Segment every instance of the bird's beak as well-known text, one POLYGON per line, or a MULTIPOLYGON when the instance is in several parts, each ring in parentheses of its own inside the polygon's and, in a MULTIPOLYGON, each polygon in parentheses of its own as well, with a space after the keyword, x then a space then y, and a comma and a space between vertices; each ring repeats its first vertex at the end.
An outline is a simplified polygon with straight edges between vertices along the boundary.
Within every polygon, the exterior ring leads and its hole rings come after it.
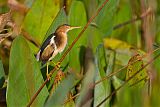
POLYGON ((69 30, 80 28, 82 27, 79 26, 71 26, 69 30))

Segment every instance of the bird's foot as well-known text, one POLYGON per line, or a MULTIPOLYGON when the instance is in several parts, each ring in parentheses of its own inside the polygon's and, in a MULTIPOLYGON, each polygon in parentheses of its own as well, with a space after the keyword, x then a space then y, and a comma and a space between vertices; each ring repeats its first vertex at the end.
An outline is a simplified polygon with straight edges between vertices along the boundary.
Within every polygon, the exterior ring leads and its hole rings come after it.
POLYGON ((60 62, 56 63, 52 61, 52 62, 57 69, 59 69, 61 65, 61 63, 60 62))
POLYGON ((48 82, 49 81, 51 80, 51 75, 50 74, 46 74, 48 82))
POLYGON ((61 63, 59 61, 56 65, 57 68, 59 69, 61 65, 61 63))

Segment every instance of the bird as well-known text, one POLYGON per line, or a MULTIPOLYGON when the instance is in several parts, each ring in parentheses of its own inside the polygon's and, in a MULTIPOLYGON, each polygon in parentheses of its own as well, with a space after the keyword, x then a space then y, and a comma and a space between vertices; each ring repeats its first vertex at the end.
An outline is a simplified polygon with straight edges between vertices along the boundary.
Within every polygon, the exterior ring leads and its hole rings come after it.
MULTIPOLYGON (((67 32, 73 29, 79 28, 81 27, 75 26, 71 26, 67 24, 62 24, 64 25, 61 25, 56 29, 54 33, 50 34, 50 36, 48 36, 48 37, 43 43, 40 48, 40 49, 37 54, 36 57, 37 61, 42 61, 42 64, 45 64, 46 62, 50 62, 58 53, 62 53, 65 48, 67 44, 67 39, 68 37, 67 32)), ((48 75, 48 63, 47 64, 47 77, 48 75)))

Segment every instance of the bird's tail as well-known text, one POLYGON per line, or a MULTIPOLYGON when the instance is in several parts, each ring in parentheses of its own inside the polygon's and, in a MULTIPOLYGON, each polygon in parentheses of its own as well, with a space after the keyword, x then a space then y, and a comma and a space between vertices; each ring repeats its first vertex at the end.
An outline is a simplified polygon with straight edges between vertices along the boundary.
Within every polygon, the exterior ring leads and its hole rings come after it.
MULTIPOLYGON (((41 49, 36 55, 37 62, 38 61, 40 61, 40 55, 41 49)), ((43 65, 48 61, 43 60, 45 61, 42 61, 42 65, 43 65)))

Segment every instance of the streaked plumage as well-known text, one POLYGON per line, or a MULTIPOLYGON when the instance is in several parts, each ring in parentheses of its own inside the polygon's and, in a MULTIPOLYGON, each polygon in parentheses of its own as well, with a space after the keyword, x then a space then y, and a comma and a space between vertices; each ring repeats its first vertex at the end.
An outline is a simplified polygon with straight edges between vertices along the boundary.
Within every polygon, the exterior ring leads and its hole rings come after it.
POLYGON ((63 25, 62 25, 56 29, 55 33, 53 33, 45 40, 40 49, 36 57, 39 62, 39 60, 42 61, 43 63, 47 63, 45 62, 52 60, 57 54, 62 52, 65 48, 67 44, 67 33, 68 31, 73 29, 76 28, 80 28, 78 27, 72 27, 66 24, 65 24, 63 25))

